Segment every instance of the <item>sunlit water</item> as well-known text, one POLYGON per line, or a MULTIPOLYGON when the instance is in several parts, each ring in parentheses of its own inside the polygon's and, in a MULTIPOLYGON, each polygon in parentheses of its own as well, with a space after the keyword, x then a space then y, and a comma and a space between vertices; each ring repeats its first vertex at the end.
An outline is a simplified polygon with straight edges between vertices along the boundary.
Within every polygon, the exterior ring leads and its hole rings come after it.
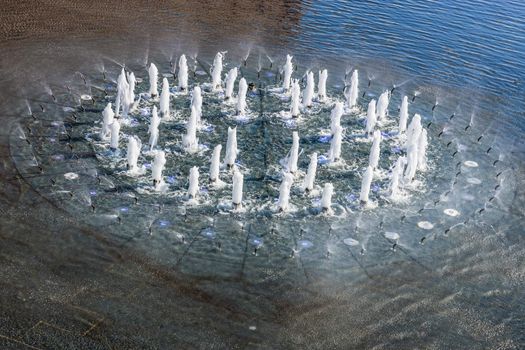
MULTIPOLYGON (((262 347, 367 347, 510 348, 522 345, 524 253, 520 227, 523 217, 522 173, 523 95, 523 11, 518 2, 430 5, 407 1, 391 5, 342 2, 320 2, 231 9, 225 5, 215 5, 206 17, 199 8, 179 4, 166 15, 161 12, 133 15, 131 22, 148 23, 155 29, 105 35, 73 33, 74 39, 55 39, 51 50, 38 39, 6 43, 6 97, 2 107, 12 130, 5 140, 10 153, 3 157, 13 163, 20 179, 31 187, 30 196, 45 198, 53 207, 37 209, 36 217, 66 216, 70 225, 81 225, 95 232, 120 254, 131 255, 192 289, 177 291, 168 309, 175 310, 181 297, 204 307, 202 312, 188 306, 177 330, 188 343, 257 344, 262 347), (180 147, 189 111, 189 96, 173 97, 174 120, 161 124, 159 144, 169 155, 164 178, 171 188, 167 194, 150 193, 150 175, 135 179, 125 176, 125 137, 121 137, 121 159, 89 137, 96 132, 106 102, 114 100, 116 78, 123 64, 141 79, 136 92, 147 92, 148 80, 146 65, 153 61, 174 87, 173 71, 181 53, 198 60, 189 59, 190 84, 210 82, 209 68, 216 50, 227 50, 225 71, 234 66, 259 89, 248 95, 249 119, 234 118, 234 106, 223 104, 218 94, 204 93, 203 119, 208 127, 198 133, 201 152, 189 156, 180 147), (358 104, 363 111, 344 114, 341 123, 346 129, 342 148, 346 166, 334 169, 320 163, 316 183, 320 186, 329 180, 335 184, 335 216, 329 217, 313 211, 320 197, 305 197, 291 190, 292 213, 278 214, 270 209, 278 196, 280 161, 290 149, 292 130, 299 130, 303 152, 299 165, 305 172, 310 152, 326 153, 329 147, 322 135, 329 127, 330 104, 318 105, 298 122, 284 121, 278 114, 290 105, 272 93, 287 52, 293 55, 298 66, 293 78, 301 78, 306 69, 329 71, 328 96, 343 101, 343 87, 357 67, 361 76, 358 104), (370 143, 358 142, 368 101, 393 88, 389 112, 396 121, 402 96, 409 95, 409 114, 420 113, 429 132, 429 171, 417 175, 421 183, 404 203, 388 203, 382 195, 387 180, 374 182, 371 196, 378 208, 363 210, 358 204, 360 177, 366 165, 370 143), (190 167, 197 165, 206 174, 214 145, 225 140, 227 126, 238 125, 239 165, 245 169, 245 212, 232 214, 220 210, 220 203, 231 197, 231 186, 219 191, 210 191, 202 177, 200 205, 187 205, 184 199, 190 167), (212 328, 226 323, 232 330, 208 331, 190 326, 193 315, 206 315, 212 328), (228 310, 228 315, 212 316, 217 310, 228 310), (277 332, 276 340, 269 340, 266 335, 277 332)), ((156 327, 171 317, 145 306, 138 312, 143 318, 135 345, 152 342, 151 337, 170 338, 156 327)), ((134 124, 121 127, 124 134, 138 134, 145 144, 150 104, 146 100, 132 117, 134 124)), ((88 307, 108 316, 118 325, 106 334, 127 334, 116 308, 93 304, 88 307)), ((397 156, 397 146, 387 139, 382 146, 381 168, 388 169, 397 156)), ((83 244, 83 239, 69 240, 62 237, 50 242, 67 258, 70 247, 83 244)), ((31 232, 14 223, 5 227, 31 242, 31 232)), ((94 285, 111 277, 101 273, 90 279, 90 288, 98 292, 94 285)), ((107 258, 85 243, 87 254, 107 258)), ((122 286, 130 285, 134 272, 127 271, 122 286)), ((152 158, 144 155, 138 163, 150 165, 152 158)), ((221 179, 231 184, 231 174, 221 173, 221 179)), ((83 301, 65 299, 69 303, 84 307, 83 301)), ((61 229, 57 223, 46 235, 61 229)), ((130 306, 141 302, 132 298, 130 306)))

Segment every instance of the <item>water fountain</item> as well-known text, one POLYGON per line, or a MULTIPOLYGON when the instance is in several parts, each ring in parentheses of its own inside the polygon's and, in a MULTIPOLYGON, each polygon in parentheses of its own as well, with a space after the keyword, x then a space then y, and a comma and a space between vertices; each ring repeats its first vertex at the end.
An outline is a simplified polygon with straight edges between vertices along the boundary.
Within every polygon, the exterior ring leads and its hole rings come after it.
POLYGON ((416 113, 412 119, 410 124, 406 133, 405 148, 408 148, 409 144, 417 141, 422 128, 421 121, 421 117, 420 115, 416 113))
POLYGON ((154 98, 159 95, 158 94, 158 90, 157 86, 158 82, 158 70, 155 64, 151 62, 149 69, 148 68, 150 86, 149 91, 150 97, 154 98))
POLYGON ((162 174, 166 163, 165 152, 163 151, 156 151, 155 156, 154 154, 154 159, 151 169, 152 167, 152 172, 153 184, 157 192, 161 189, 163 182, 162 174))
POLYGON ((313 191, 314 187, 314 183, 316 175, 318 159, 317 158, 318 154, 315 152, 309 156, 310 159, 306 175, 303 182, 302 188, 305 192, 309 192, 313 191))
POLYGON ((201 126, 202 108, 202 94, 201 89, 199 86, 195 86, 193 90, 191 101, 191 108, 195 108, 197 121, 197 126, 201 126))
POLYGON ((157 108, 156 106, 153 106, 152 111, 149 128, 148 131, 150 135, 149 142, 150 150, 153 150, 156 145, 157 145, 159 136, 159 127, 161 119, 158 115, 157 108))
POLYGON ((170 96, 169 85, 168 81, 166 77, 164 77, 163 80, 161 93, 160 98, 160 111, 162 118, 169 118, 170 108, 170 96))
POLYGON ((126 100, 129 105, 129 106, 126 110, 126 115, 134 108, 135 94, 136 78, 133 72, 128 72, 127 75, 128 87, 127 96, 126 100))
POLYGON ((181 91, 186 91, 188 88, 188 68, 186 56, 182 54, 179 59, 179 64, 178 62, 179 67, 178 76, 178 89, 181 91))
POLYGON ((333 210, 331 209, 332 203, 332 199, 334 187, 333 187, 332 183, 325 183, 322 193, 321 200, 321 209, 326 212, 330 213, 333 210))
POLYGON ((341 154, 342 132, 342 128, 340 125, 335 128, 335 131, 332 137, 330 147, 328 154, 328 158, 331 163, 333 163, 339 161, 341 154))
POLYGON ((212 185, 216 187, 219 187, 222 183, 222 182, 219 177, 220 171, 220 156, 222 148, 222 145, 219 144, 214 148, 211 159, 210 170, 209 180, 212 185))
POLYGON ((344 107, 342 102, 339 101, 334 104, 333 110, 332 108, 331 113, 331 117, 330 115, 331 122, 330 126, 332 137, 335 133, 337 128, 340 127, 340 121, 342 116, 344 112, 344 107))
POLYGON ((325 101, 327 97, 326 88, 328 73, 327 69, 322 69, 324 70, 320 70, 318 76, 319 76, 318 87, 318 100, 319 102, 323 102, 325 101))
POLYGON ((300 112, 299 110, 300 102, 300 93, 301 95, 299 83, 297 80, 293 80, 291 84, 291 107, 290 112, 291 110, 291 116, 294 118, 298 117, 300 112))
POLYGON ((403 175, 405 166, 407 162, 406 157, 402 156, 398 158, 392 171, 390 184, 389 185, 389 191, 391 200, 398 200, 400 193, 399 184, 400 186, 400 180, 403 175))
POLYGON ((373 132, 373 141, 369 157, 369 166, 371 166, 374 170, 377 169, 379 161, 380 153, 380 145, 382 137, 380 132, 381 131, 377 130, 373 132))
POLYGON ((226 152, 224 160, 224 164, 229 168, 231 168, 235 165, 235 161, 238 153, 237 144, 236 127, 234 128, 228 127, 228 135, 226 148, 226 152))
POLYGON ((236 169, 234 170, 233 179, 232 196, 232 200, 233 208, 236 209, 240 209, 242 208, 243 186, 243 174, 239 171, 236 169))
POLYGON ((400 134, 404 134, 406 132, 408 116, 408 97, 404 96, 400 107, 399 122, 399 132, 400 134))
POLYGON ((228 72, 226 78, 225 99, 228 100, 232 98, 233 91, 234 87, 234 84, 238 74, 238 70, 236 66, 228 72))
POLYGON ((389 98, 389 93, 388 91, 384 91, 379 97, 377 103, 377 121, 382 122, 383 122, 386 117, 388 112, 389 98))
POLYGON ((109 138, 110 132, 110 125, 113 123, 114 119, 114 113, 112 109, 112 105, 110 101, 104 109, 102 113, 103 118, 101 130, 100 135, 101 140, 106 140, 109 138))
POLYGON ((407 149, 407 166, 405 172, 405 182, 410 183, 414 179, 418 165, 419 157, 418 153, 419 143, 419 139, 422 133, 421 119, 419 114, 416 114, 413 118, 408 130, 407 135, 406 145, 407 149))
POLYGON ((198 113, 195 107, 191 106, 191 112, 186 128, 186 135, 184 135, 182 140, 183 146, 188 153, 194 153, 198 151, 198 140, 196 136, 197 130, 197 126, 198 120, 197 122, 198 113))
POLYGON ((373 99, 368 103, 366 122, 365 132, 369 138, 371 136, 374 130, 377 121, 376 108, 376 101, 377 100, 373 99))
POLYGON ((307 72, 306 74, 307 80, 307 84, 305 89, 303 92, 303 106, 309 108, 312 106, 312 102, 313 100, 315 83, 314 80, 314 76, 313 72, 307 72))
POLYGON ((111 125, 111 127, 110 148, 115 151, 119 148, 120 127, 120 123, 118 119, 116 117, 111 125))
POLYGON ((132 175, 139 174, 138 160, 142 146, 140 139, 136 136, 128 136, 127 159, 127 164, 128 172, 132 175))
POLYGON ((370 164, 363 175, 361 186, 360 195, 360 203, 364 205, 368 203, 369 199, 369 195, 371 184, 373 178, 374 170, 373 168, 370 164))
POLYGON ((289 204, 290 190, 293 183, 293 174, 285 172, 283 175, 282 181, 279 190, 279 197, 277 203, 277 207, 279 211, 283 211, 284 212, 288 210, 289 208, 289 204))
POLYGON ((118 117, 120 114, 121 107, 123 112, 122 115, 124 117, 126 117, 128 112, 130 101, 128 101, 129 95, 129 85, 126 78, 126 74, 123 67, 121 71, 117 80, 117 91, 115 103, 115 115, 118 117))
POLYGON ((349 108, 352 108, 356 106, 358 95, 358 71, 354 70, 351 77, 350 87, 347 91, 346 100, 347 98, 347 104, 349 108))
POLYGON ((218 52, 215 57, 213 63, 211 74, 212 80, 212 90, 214 91, 218 91, 222 90, 222 82, 221 78, 223 66, 223 54, 224 53, 218 52))
POLYGON ((199 171, 197 166, 195 166, 190 169, 189 180, 188 193, 188 197, 191 199, 196 199, 198 193, 199 187, 199 171))
POLYGON ((426 129, 422 128, 421 133, 418 140, 418 167, 417 165, 418 170, 423 171, 427 170, 427 165, 426 152, 428 144, 428 138, 426 129))
POLYGON ((247 106, 246 101, 246 95, 248 86, 246 81, 245 78, 241 78, 239 82, 239 88, 237 100, 236 110, 238 115, 244 115, 247 106))
POLYGON ((299 136, 297 131, 293 131, 292 136, 292 146, 287 156, 286 161, 286 171, 293 174, 297 171, 297 165, 299 153, 299 136))
POLYGON ((286 61, 286 62, 283 68, 283 89, 287 92, 290 88, 291 78, 293 70, 292 57, 294 56, 288 55, 287 54, 286 61))

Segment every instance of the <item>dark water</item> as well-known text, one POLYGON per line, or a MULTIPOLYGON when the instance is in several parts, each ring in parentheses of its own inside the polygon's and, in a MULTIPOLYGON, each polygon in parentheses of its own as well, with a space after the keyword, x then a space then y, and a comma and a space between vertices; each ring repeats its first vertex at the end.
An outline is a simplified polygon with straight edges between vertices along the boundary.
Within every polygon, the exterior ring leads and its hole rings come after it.
MULTIPOLYGON (((183 1, 146 5, 133 1, 123 4, 56 1, 45 4, 8 2, 2 15, 1 108, 5 122, 1 136, 2 182, 0 239, 1 291, 0 342, 4 348, 320 348, 419 348, 510 349, 523 347, 525 254, 523 238, 523 159, 525 51, 525 6, 518 1, 484 2, 366 2, 332 1, 199 2, 183 1), (358 67, 363 91, 370 78, 370 94, 396 86, 396 96, 419 94, 414 106, 437 125, 431 132, 436 151, 449 147, 436 136, 443 125, 450 127, 446 142, 469 147, 456 158, 437 155, 435 175, 428 180, 429 192, 401 211, 408 217, 401 222, 396 207, 382 216, 372 211, 333 223, 334 233, 327 232, 325 221, 312 224, 293 220, 256 220, 246 229, 238 219, 222 218, 215 223, 224 245, 219 252, 198 231, 209 225, 209 215, 196 210, 180 223, 178 208, 167 208, 160 216, 136 206, 128 215, 128 220, 172 220, 176 227, 157 231, 154 240, 142 231, 88 214, 86 209, 66 195, 45 196, 42 183, 49 184, 48 174, 28 177, 19 159, 29 147, 18 137, 30 120, 28 106, 38 118, 60 118, 63 112, 50 98, 50 90, 61 100, 68 84, 75 94, 101 92, 83 84, 82 75, 93 85, 100 84, 103 72, 114 81, 122 63, 145 78, 145 64, 154 60, 162 73, 171 70, 169 63, 183 53, 196 55, 205 67, 217 50, 228 50, 226 61, 234 66, 248 57, 248 70, 281 66, 287 52, 299 63, 298 76, 307 68, 328 67, 330 92, 341 90, 345 74, 358 67), (454 222, 439 215, 440 206, 431 202, 452 183, 455 161, 476 157, 481 187, 470 186, 462 176, 449 202, 469 214, 467 223, 444 233, 454 222), (371 234, 365 256, 340 244, 357 225, 371 234), (395 253, 381 234, 385 225, 407 236, 395 253), (291 260, 287 250, 307 238, 316 247, 291 260), (436 229, 425 234, 414 228, 418 220, 426 215, 436 221, 436 229), (249 243, 254 234, 264 237, 264 248, 253 256, 249 243), (180 242, 175 233, 192 237, 190 244, 180 242), (458 122, 446 121, 454 111, 458 122), (427 244, 419 244, 420 237, 428 237, 427 244), (471 133, 462 131, 471 123, 471 133), (435 114, 429 111, 438 102, 435 114)), ((475 171, 460 167, 469 177, 475 171)), ((123 201, 118 192, 111 199, 123 201)), ((370 237, 360 232, 358 238, 370 237)))

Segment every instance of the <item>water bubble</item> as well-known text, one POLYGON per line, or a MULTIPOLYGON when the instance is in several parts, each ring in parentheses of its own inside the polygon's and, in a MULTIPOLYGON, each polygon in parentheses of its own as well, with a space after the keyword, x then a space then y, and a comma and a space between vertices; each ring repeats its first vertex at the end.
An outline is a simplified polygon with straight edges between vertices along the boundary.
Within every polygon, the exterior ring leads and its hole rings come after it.
POLYGON ((119 210, 120 212, 124 212, 124 213, 129 211, 129 208, 125 207, 120 207, 119 210))
POLYGON ((92 100, 92 96, 87 94, 82 94, 81 97, 81 99, 86 101, 91 100, 92 100))
POLYGON ((60 154, 55 154, 57 155, 54 155, 51 157, 53 160, 60 161, 64 160, 64 155, 60 154))
POLYGON ((313 243, 311 241, 307 240, 301 240, 297 242, 300 249, 307 249, 313 247, 313 243))
POLYGON ((89 191, 90 196, 96 196, 97 194, 98 193, 94 190, 90 190, 92 191, 89 191))
POLYGON ((165 227, 169 226, 170 222, 166 220, 160 220, 159 222, 159 226, 161 227, 165 227))
POLYGON ((76 173, 70 172, 66 173, 65 172, 64 177, 68 180, 73 180, 78 178, 80 176, 76 173))
POLYGON ((343 240, 343 243, 349 246, 355 246, 359 245, 359 241, 352 238, 347 238, 343 240))
POLYGON ((259 237, 253 237, 249 239, 249 243, 257 248, 258 248, 263 245, 263 239, 259 237))
POLYGON ((209 239, 214 239, 216 237, 216 233, 214 229, 212 228, 205 228, 201 233, 201 235, 209 239))
POLYGON ((471 177, 466 179, 467 183, 472 184, 478 185, 482 183, 483 182, 479 179, 474 177, 471 177))
POLYGON ((468 167, 473 168, 478 167, 478 163, 474 161, 468 160, 463 163, 466 167, 468 167))
POLYGON ((384 235, 387 239, 394 240, 398 240, 400 237, 398 233, 394 232, 393 232, 388 231, 384 233, 384 235))
POLYGON ((458 211, 454 209, 448 208, 443 210, 444 214, 448 215, 449 216, 455 217, 460 215, 459 211, 458 211))
POLYGON ((427 221, 421 221, 417 223, 417 226, 422 229, 429 230, 431 230, 434 226, 431 222, 427 221))

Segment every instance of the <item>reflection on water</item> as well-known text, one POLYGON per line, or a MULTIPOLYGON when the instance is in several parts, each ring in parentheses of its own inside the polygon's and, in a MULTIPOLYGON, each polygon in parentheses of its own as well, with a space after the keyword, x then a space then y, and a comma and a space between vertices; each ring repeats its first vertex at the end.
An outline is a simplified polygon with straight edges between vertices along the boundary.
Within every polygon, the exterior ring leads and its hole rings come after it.
MULTIPOLYGON (((205 347, 318 348, 517 348, 523 345, 523 240, 519 226, 523 220, 523 146, 516 141, 523 132, 523 92, 525 12, 519 2, 423 2, 283 1, 180 1, 155 3, 155 8, 135 0, 123 4, 57 0, 41 6, 29 1, 8 2, 1 14, 1 110, 5 123, 2 135, 1 256, 4 281, 0 334, 8 346, 24 343, 42 348, 85 347, 192 347, 205 343, 205 347), (331 92, 343 88, 345 74, 357 66, 370 95, 396 86, 396 94, 417 95, 426 111, 438 101, 435 117, 425 112, 436 124, 456 112, 458 123, 445 134, 462 156, 477 155, 481 160, 477 171, 461 165, 461 198, 454 197, 446 206, 465 202, 459 213, 475 211, 470 220, 450 231, 430 230, 419 239, 394 246, 378 233, 370 237, 365 255, 340 243, 358 226, 374 232, 381 225, 398 225, 401 238, 408 236, 401 229, 416 226, 419 213, 406 212, 394 217, 378 218, 361 215, 324 233, 322 224, 300 229, 293 220, 275 224, 262 220, 248 227, 228 219, 216 221, 214 234, 208 234, 209 219, 172 210, 170 216, 155 221, 156 239, 113 225, 116 216, 132 219, 146 214, 129 205, 87 226, 66 210, 67 195, 51 201, 32 189, 36 180, 23 177, 14 164, 27 148, 16 135, 31 133, 17 124, 29 115, 28 105, 36 115, 54 114, 49 91, 66 95, 65 84, 76 93, 101 94, 81 81, 99 84, 104 73, 113 82, 122 64, 144 76, 147 62, 154 61, 163 73, 171 71, 170 65, 183 51, 208 66, 216 50, 228 50, 226 62, 239 65, 248 57, 249 70, 260 65, 276 72, 288 52, 300 63, 297 76, 307 68, 328 67, 331 92), (268 253, 280 249, 281 241, 300 248, 295 258, 268 253), (173 237, 176 215, 185 219, 173 237), (256 255, 251 253, 253 242, 264 240, 256 255), (471 120, 472 134, 460 133, 471 120), (481 213, 478 196, 488 197, 481 213), (246 251, 229 255, 241 245, 246 251), (181 243, 182 236, 194 239, 181 243)), ((454 170, 446 177, 429 179, 429 192, 452 180, 454 170)), ((421 209, 437 216, 430 195, 421 209)), ((75 200, 85 202, 98 195, 94 190, 75 200)), ((452 218, 439 221, 442 230, 452 218)))

